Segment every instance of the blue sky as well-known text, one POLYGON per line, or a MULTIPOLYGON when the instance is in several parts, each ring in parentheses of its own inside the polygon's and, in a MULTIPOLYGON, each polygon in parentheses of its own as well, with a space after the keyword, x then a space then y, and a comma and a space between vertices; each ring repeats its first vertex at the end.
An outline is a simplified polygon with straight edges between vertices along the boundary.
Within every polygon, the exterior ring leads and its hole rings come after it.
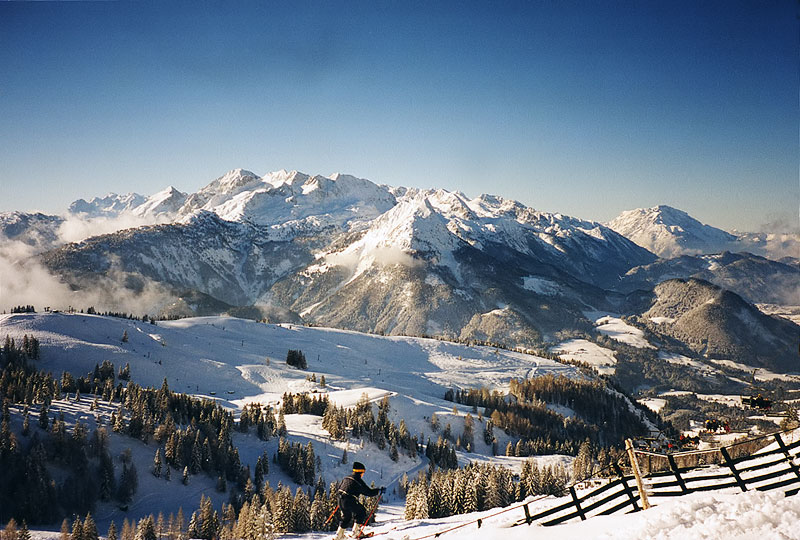
POLYGON ((779 220, 797 228, 800 188, 798 176, 798 18, 794 1, 541 2, 382 2, 0 3, 0 210, 63 211, 72 200, 113 192, 154 193, 169 185, 191 192, 233 168, 242 167, 260 174, 283 168, 318 174, 345 172, 387 184, 461 190, 472 197, 485 192, 513 198, 537 209, 605 221, 623 210, 668 203, 714 226, 752 230, 779 220))

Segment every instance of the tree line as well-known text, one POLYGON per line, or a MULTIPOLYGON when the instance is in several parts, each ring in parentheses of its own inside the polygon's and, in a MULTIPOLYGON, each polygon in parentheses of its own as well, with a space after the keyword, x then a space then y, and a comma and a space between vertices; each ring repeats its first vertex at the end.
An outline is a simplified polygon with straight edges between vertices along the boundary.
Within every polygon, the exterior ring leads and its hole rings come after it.
POLYGON ((493 425, 522 440, 520 455, 555 453, 576 454, 582 441, 587 439, 601 446, 619 445, 625 438, 647 433, 647 428, 638 411, 631 410, 630 402, 618 392, 608 388, 603 380, 572 379, 559 375, 548 374, 544 376, 521 380, 511 379, 508 394, 483 388, 464 390, 448 390, 445 394, 445 399, 459 403, 484 408, 483 415, 490 418, 493 425), (547 404, 557 404, 572 409, 576 414, 567 418, 549 408, 547 404))
POLYGON ((349 408, 340 407, 331 404, 327 407, 323 416, 322 427, 328 431, 334 440, 347 440, 349 431, 350 436, 375 443, 381 451, 388 447, 391 459, 397 462, 401 450, 411 458, 416 459, 421 449, 419 438, 415 435, 411 435, 404 420, 397 424, 389 420, 390 406, 388 396, 384 396, 378 405, 377 417, 374 413, 372 405, 366 393, 360 398, 355 407, 349 408))
POLYGON ((416 519, 439 518, 507 506, 528 496, 544 494, 562 495, 570 478, 564 466, 559 464, 540 468, 534 460, 527 460, 523 466, 521 475, 517 480, 510 470, 500 466, 472 463, 463 468, 453 470, 433 469, 420 473, 414 481, 406 484, 401 483, 401 488, 406 492, 405 519, 416 519))

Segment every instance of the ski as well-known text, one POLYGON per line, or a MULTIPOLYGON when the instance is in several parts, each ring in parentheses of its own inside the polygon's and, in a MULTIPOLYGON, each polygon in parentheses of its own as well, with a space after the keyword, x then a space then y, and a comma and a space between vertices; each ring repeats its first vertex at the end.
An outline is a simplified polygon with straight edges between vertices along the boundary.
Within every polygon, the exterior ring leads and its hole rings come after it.
MULTIPOLYGON (((395 530, 400 526, 396 526, 380 531, 371 531, 367 533, 362 534, 356 537, 346 533, 345 538, 348 539, 354 539, 358 540, 367 538, 371 538, 375 536, 379 536, 390 532, 395 530)), ((335 535, 332 540, 338 540, 335 535)))

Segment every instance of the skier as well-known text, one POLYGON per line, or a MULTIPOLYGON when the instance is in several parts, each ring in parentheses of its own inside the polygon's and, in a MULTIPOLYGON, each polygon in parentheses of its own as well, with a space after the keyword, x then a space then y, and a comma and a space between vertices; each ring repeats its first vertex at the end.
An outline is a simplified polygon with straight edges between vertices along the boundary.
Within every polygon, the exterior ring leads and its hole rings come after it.
POLYGON ((355 517, 352 538, 360 538, 364 536, 363 528, 367 519, 367 511, 357 498, 360 494, 370 497, 385 493, 385 487, 370 489, 363 480, 362 476, 365 471, 365 466, 359 462, 353 462, 352 474, 344 478, 339 485, 339 507, 342 513, 342 518, 337 532, 336 539, 341 540, 345 537, 345 532, 355 517))

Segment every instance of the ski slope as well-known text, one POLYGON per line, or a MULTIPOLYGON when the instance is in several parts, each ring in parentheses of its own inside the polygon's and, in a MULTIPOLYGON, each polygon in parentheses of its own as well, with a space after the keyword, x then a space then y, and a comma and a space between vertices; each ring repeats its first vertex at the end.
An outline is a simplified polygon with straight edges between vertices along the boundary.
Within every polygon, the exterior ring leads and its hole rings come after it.
MULTIPOLYGON (((77 375, 91 371, 94 365, 110 359, 118 368, 129 362, 133 379, 141 385, 159 387, 165 377, 173 390, 218 399, 227 407, 238 408, 248 401, 278 399, 283 392, 349 390, 373 388, 378 392, 400 393, 412 396, 439 399, 447 388, 486 386, 493 389, 505 388, 510 379, 553 373, 574 377, 579 376, 575 368, 545 358, 487 347, 474 347, 430 339, 406 337, 386 337, 326 328, 313 328, 287 324, 270 325, 228 317, 206 317, 159 322, 155 325, 131 320, 81 314, 46 313, 0 315, 0 336, 8 335, 20 341, 25 333, 35 335, 41 343, 42 358, 37 364, 38 368, 58 373, 67 369, 77 375), (302 372, 285 364, 288 349, 301 349, 308 360, 308 369, 302 372), (329 388, 324 389, 304 379, 311 373, 325 376, 329 388), (121 341, 127 331, 128 342, 121 341)), ((342 400, 352 403, 352 396, 342 400)))
MULTIPOLYGON (((504 389, 511 379, 553 373, 582 378, 577 368, 539 357, 487 347, 474 347, 422 338, 376 336, 347 331, 291 325, 270 325, 228 317, 209 317, 152 323, 86 314, 46 313, 0 315, 0 339, 8 335, 21 343, 24 334, 33 335, 40 341, 41 357, 36 366, 57 376, 68 370, 76 376, 90 373, 95 365, 109 359, 119 369, 129 362, 132 380, 144 386, 160 387, 165 377, 171 389, 218 401, 236 414, 245 404, 256 401, 276 406, 285 392, 324 392, 338 406, 351 406, 364 396, 374 402, 388 395, 391 407, 390 418, 397 423, 404 419, 411 434, 417 435, 422 442, 439 437, 428 421, 435 412, 442 428, 451 423, 453 433, 461 433, 467 412, 476 417, 475 432, 480 434, 483 422, 471 408, 443 400, 445 390, 452 387, 504 389), (308 370, 299 370, 285 364, 288 349, 301 349, 307 358, 308 370), (323 375, 327 381, 324 387, 319 382, 323 375), (313 373, 317 382, 306 380, 313 373), (127 331, 127 343, 121 340, 127 331)), ((394 463, 386 451, 358 440, 332 441, 321 425, 321 417, 302 414, 286 415, 287 429, 292 442, 312 443, 321 463, 325 482, 333 482, 348 474, 353 460, 367 464, 367 481, 388 487, 387 502, 402 507, 402 499, 393 493, 404 472, 411 477, 428 465, 426 460, 403 455, 394 463), (341 462, 345 449, 349 458, 347 465, 341 462)), ((140 472, 141 487, 130 509, 138 516, 198 507, 200 492, 212 497, 217 507, 228 495, 215 493, 212 480, 199 475, 184 487, 174 473, 171 485, 146 473, 152 463, 155 446, 112 433, 112 451, 115 456, 130 447, 140 472)), ((97 419, 109 423, 112 408, 89 412, 90 397, 77 404, 73 399, 53 401, 52 415, 64 411, 68 429, 78 418, 93 430, 97 419)), ((253 433, 234 433, 234 439, 243 464, 253 465, 264 452, 271 456, 277 449, 278 439, 263 442, 253 433)), ((492 457, 491 448, 477 435, 473 453, 458 452, 458 461, 463 465, 471 461, 494 461, 519 472, 525 458, 492 457)), ((96 520, 101 531, 113 520, 119 525, 126 515, 113 505, 99 505, 96 520)), ((293 485, 288 477, 273 465, 267 478, 272 485, 293 485)), ((547 456, 539 458, 543 464, 572 462, 569 456, 547 456)), ((494 432, 501 449, 511 439, 498 428, 494 432)), ((12 406, 12 414, 21 429, 21 411, 12 406)))
MULTIPOLYGON (((571 377, 580 376, 574 368, 542 358, 485 347, 471 347, 428 339, 374 336, 338 330, 287 325, 268 325, 225 317, 196 318, 156 324, 90 315, 54 313, 0 315, 0 337, 11 336, 19 341, 24 334, 35 335, 41 342, 42 357, 37 367, 57 374, 66 369, 77 375, 90 372, 95 364, 110 359, 118 368, 129 362, 133 381, 156 387, 166 378, 172 389, 214 399, 235 411, 252 401, 277 403, 284 391, 327 392, 333 403, 350 407, 365 395, 373 402, 389 396, 393 419, 405 418, 412 433, 434 438, 427 420, 435 412, 443 425, 451 423, 455 432, 461 430, 467 409, 442 400, 443 391, 451 386, 505 388, 511 378, 558 372, 571 377), (310 368, 301 372, 284 364, 287 349, 302 349, 310 368), (315 373, 317 383, 306 380, 308 374, 315 373), (127 331, 128 342, 122 342, 122 334, 127 331), (318 384, 324 374, 327 386, 318 384)), ((648 512, 597 517, 590 520, 553 527, 530 526, 508 527, 521 517, 521 509, 486 519, 480 530, 473 524, 441 536, 454 539, 603 538, 800 538, 800 497, 784 498, 782 492, 762 493, 731 490, 658 501, 648 512)), ((497 512, 497 510, 436 520, 403 521, 403 500, 393 491, 403 471, 412 476, 427 464, 401 455, 399 462, 391 462, 387 453, 356 441, 330 441, 319 417, 298 414, 285 417, 291 440, 313 443, 327 482, 347 475, 350 465, 341 463, 342 452, 367 464, 366 482, 389 486, 389 492, 377 515, 375 530, 388 540, 414 540, 497 512)), ((113 456, 130 447, 139 471, 140 488, 127 514, 112 504, 99 504, 95 518, 102 533, 113 519, 118 527, 125 516, 190 511, 197 506, 201 492, 212 497, 217 508, 228 496, 214 492, 213 480, 202 475, 193 476, 188 486, 183 486, 174 471, 170 484, 147 473, 156 446, 111 433, 113 456)), ((101 403, 99 411, 89 412, 89 397, 75 403, 74 397, 53 401, 52 413, 64 412, 68 426, 81 419, 92 430, 97 419, 107 423, 114 408, 101 403)), ((252 466, 259 455, 274 453, 278 440, 260 441, 254 433, 233 435, 243 462, 252 466)), ((525 458, 495 456, 477 436, 475 453, 458 452, 459 462, 488 461, 519 471, 525 458)), ((272 485, 291 482, 277 467, 271 467, 268 479, 272 485)), ((568 456, 537 457, 541 465, 571 464, 568 456)), ((19 432, 22 414, 12 406, 12 429, 19 432)), ((318 540, 330 538, 329 534, 286 535, 318 540)), ((56 538, 57 532, 35 531, 33 538, 56 538)), ((558 502, 551 497, 533 504, 546 507, 558 502)), ((508 439, 499 429, 494 430, 502 446, 508 439)))

